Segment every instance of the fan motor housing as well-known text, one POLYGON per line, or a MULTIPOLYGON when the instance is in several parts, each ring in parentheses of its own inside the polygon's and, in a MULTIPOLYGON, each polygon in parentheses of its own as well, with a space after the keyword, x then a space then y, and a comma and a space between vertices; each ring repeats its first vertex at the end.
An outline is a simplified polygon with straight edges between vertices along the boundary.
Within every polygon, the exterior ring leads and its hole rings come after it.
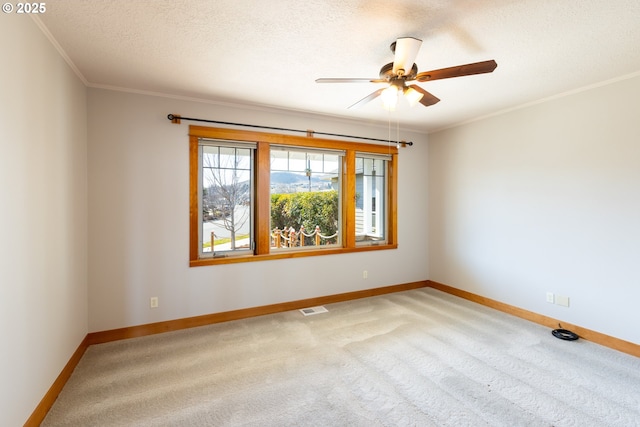
MULTIPOLYGON (((390 81, 395 78, 399 78, 400 76, 395 75, 393 72, 393 61, 383 66, 380 70, 379 77, 383 79, 390 81)), ((405 69, 405 73, 400 77, 406 80, 411 80, 415 78, 418 72, 418 66, 414 63, 410 71, 408 73, 405 69)))

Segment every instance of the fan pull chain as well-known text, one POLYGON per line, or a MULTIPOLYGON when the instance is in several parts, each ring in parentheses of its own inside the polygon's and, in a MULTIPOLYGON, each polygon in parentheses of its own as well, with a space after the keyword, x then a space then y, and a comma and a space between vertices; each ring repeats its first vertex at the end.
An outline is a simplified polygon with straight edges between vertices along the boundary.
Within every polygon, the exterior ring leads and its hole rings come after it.
POLYGON ((391 156, 391 123, 392 119, 391 116, 392 112, 389 108, 388 113, 388 155, 391 156))
POLYGON ((399 130, 399 119, 397 115, 396 117, 396 148, 400 148, 399 130))

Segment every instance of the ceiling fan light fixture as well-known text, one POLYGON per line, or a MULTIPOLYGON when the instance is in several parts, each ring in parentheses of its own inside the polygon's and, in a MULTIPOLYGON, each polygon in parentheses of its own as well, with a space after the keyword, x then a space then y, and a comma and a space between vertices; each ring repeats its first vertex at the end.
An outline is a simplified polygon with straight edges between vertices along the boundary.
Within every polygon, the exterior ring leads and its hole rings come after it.
POLYGON ((398 89, 395 85, 391 85, 383 90, 380 95, 383 103, 384 108, 391 111, 395 110, 398 100, 398 89))
POLYGON ((415 106, 423 97, 425 95, 409 87, 404 89, 404 95, 411 107, 415 106))

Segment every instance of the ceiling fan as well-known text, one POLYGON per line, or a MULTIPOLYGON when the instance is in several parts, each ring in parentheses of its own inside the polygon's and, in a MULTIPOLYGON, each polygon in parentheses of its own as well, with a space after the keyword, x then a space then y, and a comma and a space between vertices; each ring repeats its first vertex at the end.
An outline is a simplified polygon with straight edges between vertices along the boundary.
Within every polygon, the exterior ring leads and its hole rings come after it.
POLYGON ((420 82, 493 72, 498 64, 493 60, 473 63, 418 73, 418 68, 414 62, 423 41, 412 37, 399 38, 389 46, 394 54, 394 62, 386 64, 380 69, 379 78, 322 78, 316 79, 316 83, 386 83, 388 87, 379 89, 347 108, 358 108, 381 95, 386 108, 393 109, 398 98, 398 94, 402 93, 413 106, 418 102, 425 106, 433 105, 441 100, 416 84, 406 84, 410 82, 420 82))

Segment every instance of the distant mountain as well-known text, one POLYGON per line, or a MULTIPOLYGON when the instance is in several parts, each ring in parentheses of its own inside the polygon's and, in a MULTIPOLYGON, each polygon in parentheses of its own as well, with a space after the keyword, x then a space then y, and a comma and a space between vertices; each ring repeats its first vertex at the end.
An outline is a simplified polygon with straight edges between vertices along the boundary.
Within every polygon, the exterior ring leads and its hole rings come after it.
MULTIPOLYGON (((301 173, 283 172, 271 172, 270 178, 271 184, 288 184, 305 183, 310 182, 308 178, 305 174, 301 173)), ((311 182, 315 183, 323 181, 317 177, 314 177, 312 173, 311 182)))
MULTIPOLYGON (((286 185, 305 184, 309 182, 308 177, 304 173, 286 172, 272 172, 270 175, 270 181, 271 185, 286 185)), ((311 179, 311 183, 315 184, 319 184, 328 183, 328 178, 322 179, 317 175, 312 174, 311 179)), ((238 185, 243 186, 249 186, 248 180, 243 182, 239 182, 238 185)), ((206 188, 212 187, 212 185, 206 188)))

